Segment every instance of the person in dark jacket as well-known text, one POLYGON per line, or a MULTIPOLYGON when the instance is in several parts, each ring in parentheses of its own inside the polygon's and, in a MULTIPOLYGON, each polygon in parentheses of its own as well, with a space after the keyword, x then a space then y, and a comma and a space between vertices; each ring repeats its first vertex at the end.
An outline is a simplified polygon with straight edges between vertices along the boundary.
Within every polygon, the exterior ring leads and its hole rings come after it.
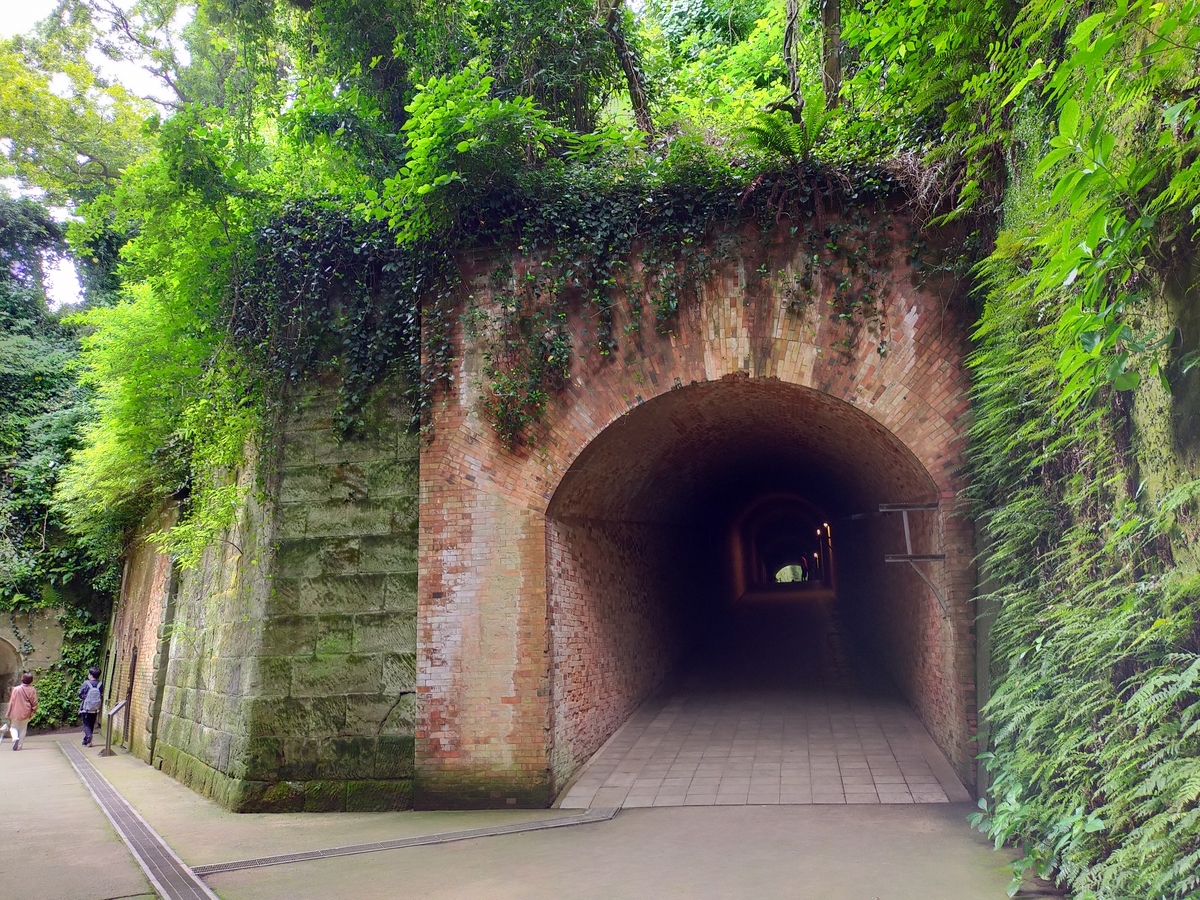
POLYGON ((82 743, 84 747, 91 745, 96 722, 102 708, 103 686, 99 679, 100 669, 94 666, 89 669, 89 677, 84 682, 79 691, 80 707, 79 711, 83 722, 84 734, 82 743))

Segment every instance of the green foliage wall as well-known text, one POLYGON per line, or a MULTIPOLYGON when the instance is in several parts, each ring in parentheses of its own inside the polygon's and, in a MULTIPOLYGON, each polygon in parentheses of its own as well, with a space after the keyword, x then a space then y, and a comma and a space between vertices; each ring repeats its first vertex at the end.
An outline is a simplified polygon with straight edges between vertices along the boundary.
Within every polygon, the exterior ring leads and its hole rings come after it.
MULTIPOLYGON (((138 3, 125 22, 103 25, 96 5, 70 0, 33 37, 0 45, 0 136, 13 146, 0 165, 77 209, 70 242, 108 308, 88 312, 67 329, 27 310, 6 326, 0 360, 18 419, 3 419, 10 571, 6 597, 74 571, 112 560, 125 529, 152 503, 170 496, 186 504, 168 548, 193 562, 245 502, 230 478, 255 442, 264 443, 285 383, 335 368, 344 386, 336 427, 353 433, 370 387, 400 366, 419 421, 454 355, 455 254, 498 244, 518 249, 532 265, 507 284, 503 322, 463 322, 496 335, 487 373, 492 421, 513 442, 561 381, 572 352, 559 329, 567 302, 588 305, 601 353, 618 346, 607 305, 632 253, 643 254, 656 327, 666 329, 710 262, 699 249, 714 222, 747 217, 792 225, 839 249, 820 223, 824 206, 902 190, 919 220, 959 220, 967 237, 951 265, 977 273, 973 511, 989 538, 982 563, 997 588, 990 747, 984 749, 994 784, 977 824, 1085 898, 1198 897, 1200 834, 1196 453, 1188 442, 1197 411, 1195 254, 1200 218, 1200 9, 1197 0, 871 0, 843 6, 841 102, 827 110, 820 92, 821 33, 817 3, 802 5, 794 25, 804 109, 793 118, 770 108, 790 99, 782 43, 789 16, 785 1, 651 0, 622 19, 642 61, 657 138, 639 132, 603 30, 600 6, 576 0, 235 3, 202 1, 185 33, 190 63, 160 36, 172 4, 138 3), (93 45, 118 56, 143 54, 172 93, 158 113, 100 79, 85 50, 93 45), (65 406, 50 402, 74 344, 72 328, 84 329, 83 384, 65 406), (76 543, 41 539, 60 523, 76 543)), ((846 315, 870 314, 864 291, 847 289, 846 315)))
MULTIPOLYGON (((999 613, 993 632, 994 694, 986 709, 993 744, 982 755, 993 779, 977 825, 1023 851, 1014 872, 1031 866, 1085 898, 1196 897, 1200 841, 1200 693, 1200 584, 1195 563, 1197 476, 1171 426, 1198 413, 1179 393, 1190 380, 1184 342, 1194 342, 1167 309, 1166 284, 1182 280, 1188 306, 1196 301, 1195 285, 1182 276, 1194 251, 1194 194, 1195 123, 1181 123, 1195 104, 1195 78, 1182 74, 1200 50, 1193 9, 1186 3, 1170 9, 1137 4, 1082 8, 1030 4, 1017 11, 990 10, 1012 24, 1011 35, 988 45, 989 73, 976 66, 942 124, 949 137, 930 155, 940 159, 956 143, 964 157, 957 214, 994 205, 994 249, 978 269, 983 306, 973 364, 976 423, 972 435, 974 508, 988 538, 983 563, 999 613)), ((953 37, 941 45, 948 64, 985 50, 953 37)), ((895 43, 892 64, 916 71, 939 57, 921 52, 910 66, 895 43)), ((880 27, 871 40, 905 42, 905 32, 880 27)), ((905 14, 937 12, 936 7, 915 5, 905 14)), ((936 21, 956 20, 945 7, 936 21)))
POLYGON ((993 727, 993 746, 983 755, 993 780, 980 824, 1000 842, 1014 842, 1024 851, 1015 871, 1029 866, 1062 879, 1084 897, 1193 897, 1198 846, 1196 812, 1200 751, 1197 741, 1200 583, 1194 563, 1197 482, 1179 478, 1180 470, 1152 471, 1156 457, 1174 458, 1162 432, 1137 425, 1139 407, 1151 423, 1162 423, 1163 388, 1149 381, 1133 397, 1106 389, 1096 406, 1065 421, 1055 416, 1054 375, 1056 359, 1054 332, 1035 303, 1007 292, 1009 277, 994 286, 980 347, 973 359, 977 418, 972 439, 977 503, 990 545, 983 563, 1001 609, 993 632, 994 694, 985 712, 993 727))
POLYGON ((74 720, 79 704, 75 692, 88 666, 100 662, 100 640, 107 617, 107 603, 117 574, 105 549, 68 532, 64 514, 52 497, 59 473, 80 442, 78 428, 90 413, 89 393, 77 383, 72 368, 78 353, 76 332, 49 313, 44 292, 44 263, 64 251, 61 229, 37 203, 0 197, 0 574, 0 614, 43 609, 62 609, 63 659, 46 672, 39 672, 38 688, 44 698, 34 725, 55 725, 74 720))

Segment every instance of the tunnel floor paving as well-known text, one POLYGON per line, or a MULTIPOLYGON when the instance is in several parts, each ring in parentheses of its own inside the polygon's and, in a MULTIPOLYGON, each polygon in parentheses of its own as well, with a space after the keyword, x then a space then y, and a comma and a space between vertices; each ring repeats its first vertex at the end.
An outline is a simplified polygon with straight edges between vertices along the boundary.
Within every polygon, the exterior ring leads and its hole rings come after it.
POLYGON ((848 639, 831 594, 779 594, 764 601, 744 603, 714 630, 726 639, 703 655, 705 661, 642 706, 591 759, 560 801, 561 808, 814 804, 898 804, 968 802, 972 798, 907 701, 848 639))
POLYGON ((593 759, 563 799, 562 808, 847 803, 939 803, 968 801, 970 796, 907 703, 887 697, 865 697, 845 692, 734 690, 720 692, 682 688, 643 706, 593 759))

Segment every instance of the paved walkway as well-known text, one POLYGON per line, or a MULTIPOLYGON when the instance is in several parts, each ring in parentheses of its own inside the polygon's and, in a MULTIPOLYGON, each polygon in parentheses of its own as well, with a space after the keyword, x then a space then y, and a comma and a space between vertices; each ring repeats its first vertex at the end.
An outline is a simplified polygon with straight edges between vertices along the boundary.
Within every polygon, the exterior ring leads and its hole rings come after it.
POLYGON ((805 804, 897 804, 967 802, 972 798, 913 711, 887 678, 854 652, 836 616, 831 593, 801 592, 745 602, 714 630, 723 640, 700 655, 689 674, 641 707, 587 765, 560 803, 563 808, 805 804))
MULTIPOLYGON (((985 839, 965 826, 966 803, 895 806, 753 806, 710 808, 625 809, 612 819, 594 824, 332 858, 307 858, 289 864, 207 874, 204 879, 221 900, 390 900, 397 896, 421 900, 655 900, 1004 900, 1009 854, 993 852, 985 839)), ((150 886, 56 745, 57 737, 32 737, 25 752, 0 754, 0 794, 5 804, 0 823, 0 884, 20 883, 21 900, 152 900, 150 886)), ((540 822, 569 814, 553 810, 356 814, 232 815, 126 753, 103 759, 88 755, 102 774, 188 866, 198 870, 246 857, 307 851, 490 826, 540 822)), ((1050 896, 1037 891, 1018 896, 1050 896)))
POLYGON ((686 688, 672 692, 668 698, 645 704, 596 756, 563 799, 562 808, 803 804, 896 804, 966 802, 971 798, 906 702, 899 699, 822 691, 774 692, 731 690, 719 693, 686 688))
MULTIPOLYGON (((11 744, 6 738, 0 748, 0 892, 17 900, 105 900, 119 897, 128 900, 155 900, 153 888, 59 748, 54 736, 33 736, 19 752, 11 752, 11 744)), ((62 740, 80 740, 80 735, 63 735, 62 740)))

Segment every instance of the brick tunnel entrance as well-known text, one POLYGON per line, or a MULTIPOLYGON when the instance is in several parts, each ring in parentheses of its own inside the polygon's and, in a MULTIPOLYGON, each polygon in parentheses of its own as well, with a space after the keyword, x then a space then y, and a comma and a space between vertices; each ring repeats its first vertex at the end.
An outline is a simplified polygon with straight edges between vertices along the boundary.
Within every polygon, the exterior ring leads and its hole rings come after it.
MULTIPOLYGON (((907 565, 885 564, 885 556, 906 550, 901 518, 878 511, 884 504, 938 505, 939 493, 932 476, 899 439, 865 412, 820 391, 772 379, 731 378, 677 388, 639 406, 601 432, 570 466, 548 506, 546 530, 551 669, 551 770, 558 789, 633 715, 567 794, 563 805, 663 805, 710 802, 903 802, 965 799, 961 784, 913 711, 935 732, 956 703, 950 615, 942 600, 907 565)), ((943 544, 941 510, 910 513, 914 552, 936 554, 943 544)), ((925 564, 935 586, 943 576, 940 564, 925 564)))
MULTIPOLYGON (((823 265, 803 305, 785 287, 812 263, 812 249, 787 222, 767 232, 748 225, 727 234, 731 248, 666 328, 635 327, 651 314, 646 292, 614 292, 613 328, 625 335, 617 351, 597 346, 595 309, 574 306, 563 323, 576 350, 569 375, 520 442, 505 444, 490 419, 489 342, 481 330, 464 331, 450 382, 431 410, 432 432, 420 455, 414 801, 419 807, 543 805, 552 801, 617 728, 670 679, 697 672, 725 686, 772 665, 772 685, 817 665, 812 648, 833 645, 805 622, 781 622, 771 604, 798 593, 852 649, 881 670, 964 781, 974 782, 975 678, 973 527, 955 508, 965 484, 963 451, 969 419, 966 330, 955 282, 913 268, 906 219, 878 209, 873 234, 893 248, 881 256, 870 321, 848 322, 838 311, 837 281, 823 265), (910 516, 914 553, 944 553, 945 561, 922 564, 944 600, 944 608, 915 570, 883 560, 906 549, 900 517, 878 512, 888 502, 938 506, 910 516)), ((506 301, 490 260, 479 258, 470 266, 472 314, 503 317, 506 301)), ((529 261, 513 259, 513 282, 527 282, 529 261)))

